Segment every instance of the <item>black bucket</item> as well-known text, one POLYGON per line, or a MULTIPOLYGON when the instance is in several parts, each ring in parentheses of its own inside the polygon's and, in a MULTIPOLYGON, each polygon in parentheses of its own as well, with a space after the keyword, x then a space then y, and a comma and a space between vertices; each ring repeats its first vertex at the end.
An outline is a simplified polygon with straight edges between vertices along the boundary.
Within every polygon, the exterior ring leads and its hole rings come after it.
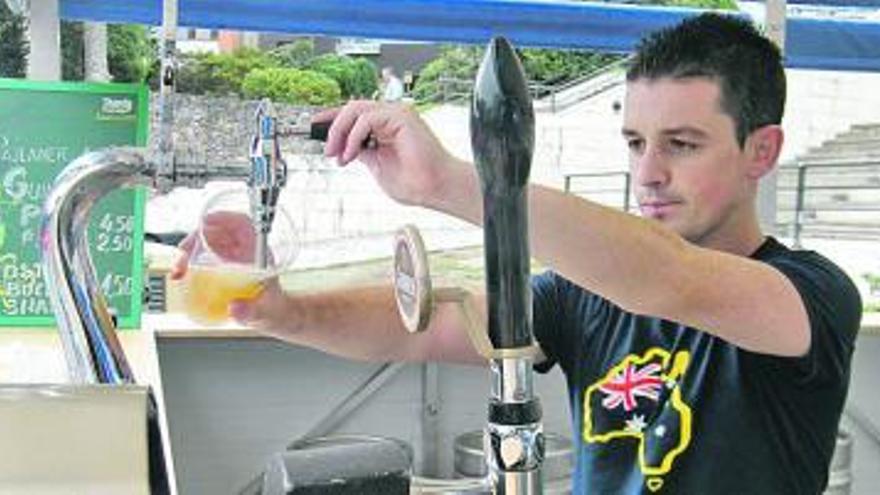
POLYGON ((412 448, 403 441, 381 437, 352 435, 324 437, 299 443, 292 449, 272 457, 264 473, 262 487, 262 495, 409 495, 412 470, 412 448))

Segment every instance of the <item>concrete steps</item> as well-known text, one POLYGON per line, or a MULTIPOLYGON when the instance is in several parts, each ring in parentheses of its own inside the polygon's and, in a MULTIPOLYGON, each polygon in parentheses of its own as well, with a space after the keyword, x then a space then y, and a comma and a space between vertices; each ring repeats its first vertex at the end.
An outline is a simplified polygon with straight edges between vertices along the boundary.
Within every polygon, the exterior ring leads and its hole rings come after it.
POLYGON ((799 168, 806 167, 802 208, 800 213, 801 235, 805 236, 840 239, 880 239, 880 124, 857 124, 818 146, 810 148, 795 159, 781 166, 777 178, 777 221, 781 229, 793 231, 797 207, 799 168))

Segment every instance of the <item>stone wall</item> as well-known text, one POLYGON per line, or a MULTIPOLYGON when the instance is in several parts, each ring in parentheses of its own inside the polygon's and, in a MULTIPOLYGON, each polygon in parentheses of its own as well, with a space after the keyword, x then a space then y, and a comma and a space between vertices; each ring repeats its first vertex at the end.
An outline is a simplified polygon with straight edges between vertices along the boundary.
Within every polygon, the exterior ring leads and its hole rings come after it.
MULTIPOLYGON (((181 153, 194 154, 209 163, 224 164, 247 164, 249 144, 256 130, 255 114, 259 101, 243 100, 233 96, 221 97, 174 94, 174 125, 175 149, 181 153)), ((273 104, 281 122, 295 122, 297 118, 314 110, 314 108, 281 104, 273 104)), ((160 115, 158 94, 151 96, 150 148, 156 150, 160 115)), ((287 149, 293 153, 306 144, 302 141, 296 142, 288 140, 285 144, 287 149)))

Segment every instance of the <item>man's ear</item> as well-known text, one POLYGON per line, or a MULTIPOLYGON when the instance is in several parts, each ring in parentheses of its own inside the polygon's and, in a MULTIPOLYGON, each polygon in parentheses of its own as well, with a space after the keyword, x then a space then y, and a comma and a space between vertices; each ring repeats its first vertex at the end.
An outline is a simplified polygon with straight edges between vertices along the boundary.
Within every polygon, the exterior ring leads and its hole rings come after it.
POLYGON ((747 153, 748 163, 747 173, 750 178, 759 179, 771 171, 776 164, 779 157, 784 140, 784 134, 780 125, 766 125, 753 131, 747 139, 745 145, 745 152, 747 153))

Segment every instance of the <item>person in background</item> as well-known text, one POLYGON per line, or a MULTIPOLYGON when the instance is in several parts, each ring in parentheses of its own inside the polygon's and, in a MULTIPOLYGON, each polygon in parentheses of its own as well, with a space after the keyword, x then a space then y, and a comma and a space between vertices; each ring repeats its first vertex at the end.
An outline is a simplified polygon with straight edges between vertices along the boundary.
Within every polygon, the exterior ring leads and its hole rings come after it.
POLYGON ((399 77, 395 73, 393 67, 388 66, 381 69, 382 85, 382 100, 386 102, 393 102, 400 101, 404 95, 404 88, 403 83, 399 77))
MULTIPOLYGON (((631 494, 820 494, 827 484, 829 465, 850 378, 850 364, 861 315, 861 300, 852 282, 836 265, 816 252, 790 249, 760 229, 756 205, 758 181, 774 169, 783 143, 782 117, 787 89, 779 50, 744 19, 704 13, 646 37, 628 68, 621 135, 626 146, 641 216, 630 215, 548 187, 529 186, 529 236, 532 255, 551 269, 532 278, 534 335, 541 351, 535 366, 540 373, 559 365, 568 382, 576 456, 572 493, 631 494)), ((362 287, 308 294, 285 293, 275 284, 254 301, 237 301, 229 308, 235 318, 270 336, 357 360, 435 360, 486 365, 461 331, 463 316, 454 305, 440 306, 426 332, 408 336, 397 314, 391 286, 362 287)), ((333 120, 324 152, 346 166, 356 160, 365 163, 384 192, 401 203, 435 209, 478 225, 483 219, 480 185, 474 167, 447 152, 413 109, 406 106, 360 101, 315 116, 317 120, 333 120), (361 146, 370 134, 379 143, 375 149, 361 146)), ((227 233, 232 239, 248 235, 231 221, 227 233)), ((187 260, 183 255, 174 276, 182 276, 187 260)))

